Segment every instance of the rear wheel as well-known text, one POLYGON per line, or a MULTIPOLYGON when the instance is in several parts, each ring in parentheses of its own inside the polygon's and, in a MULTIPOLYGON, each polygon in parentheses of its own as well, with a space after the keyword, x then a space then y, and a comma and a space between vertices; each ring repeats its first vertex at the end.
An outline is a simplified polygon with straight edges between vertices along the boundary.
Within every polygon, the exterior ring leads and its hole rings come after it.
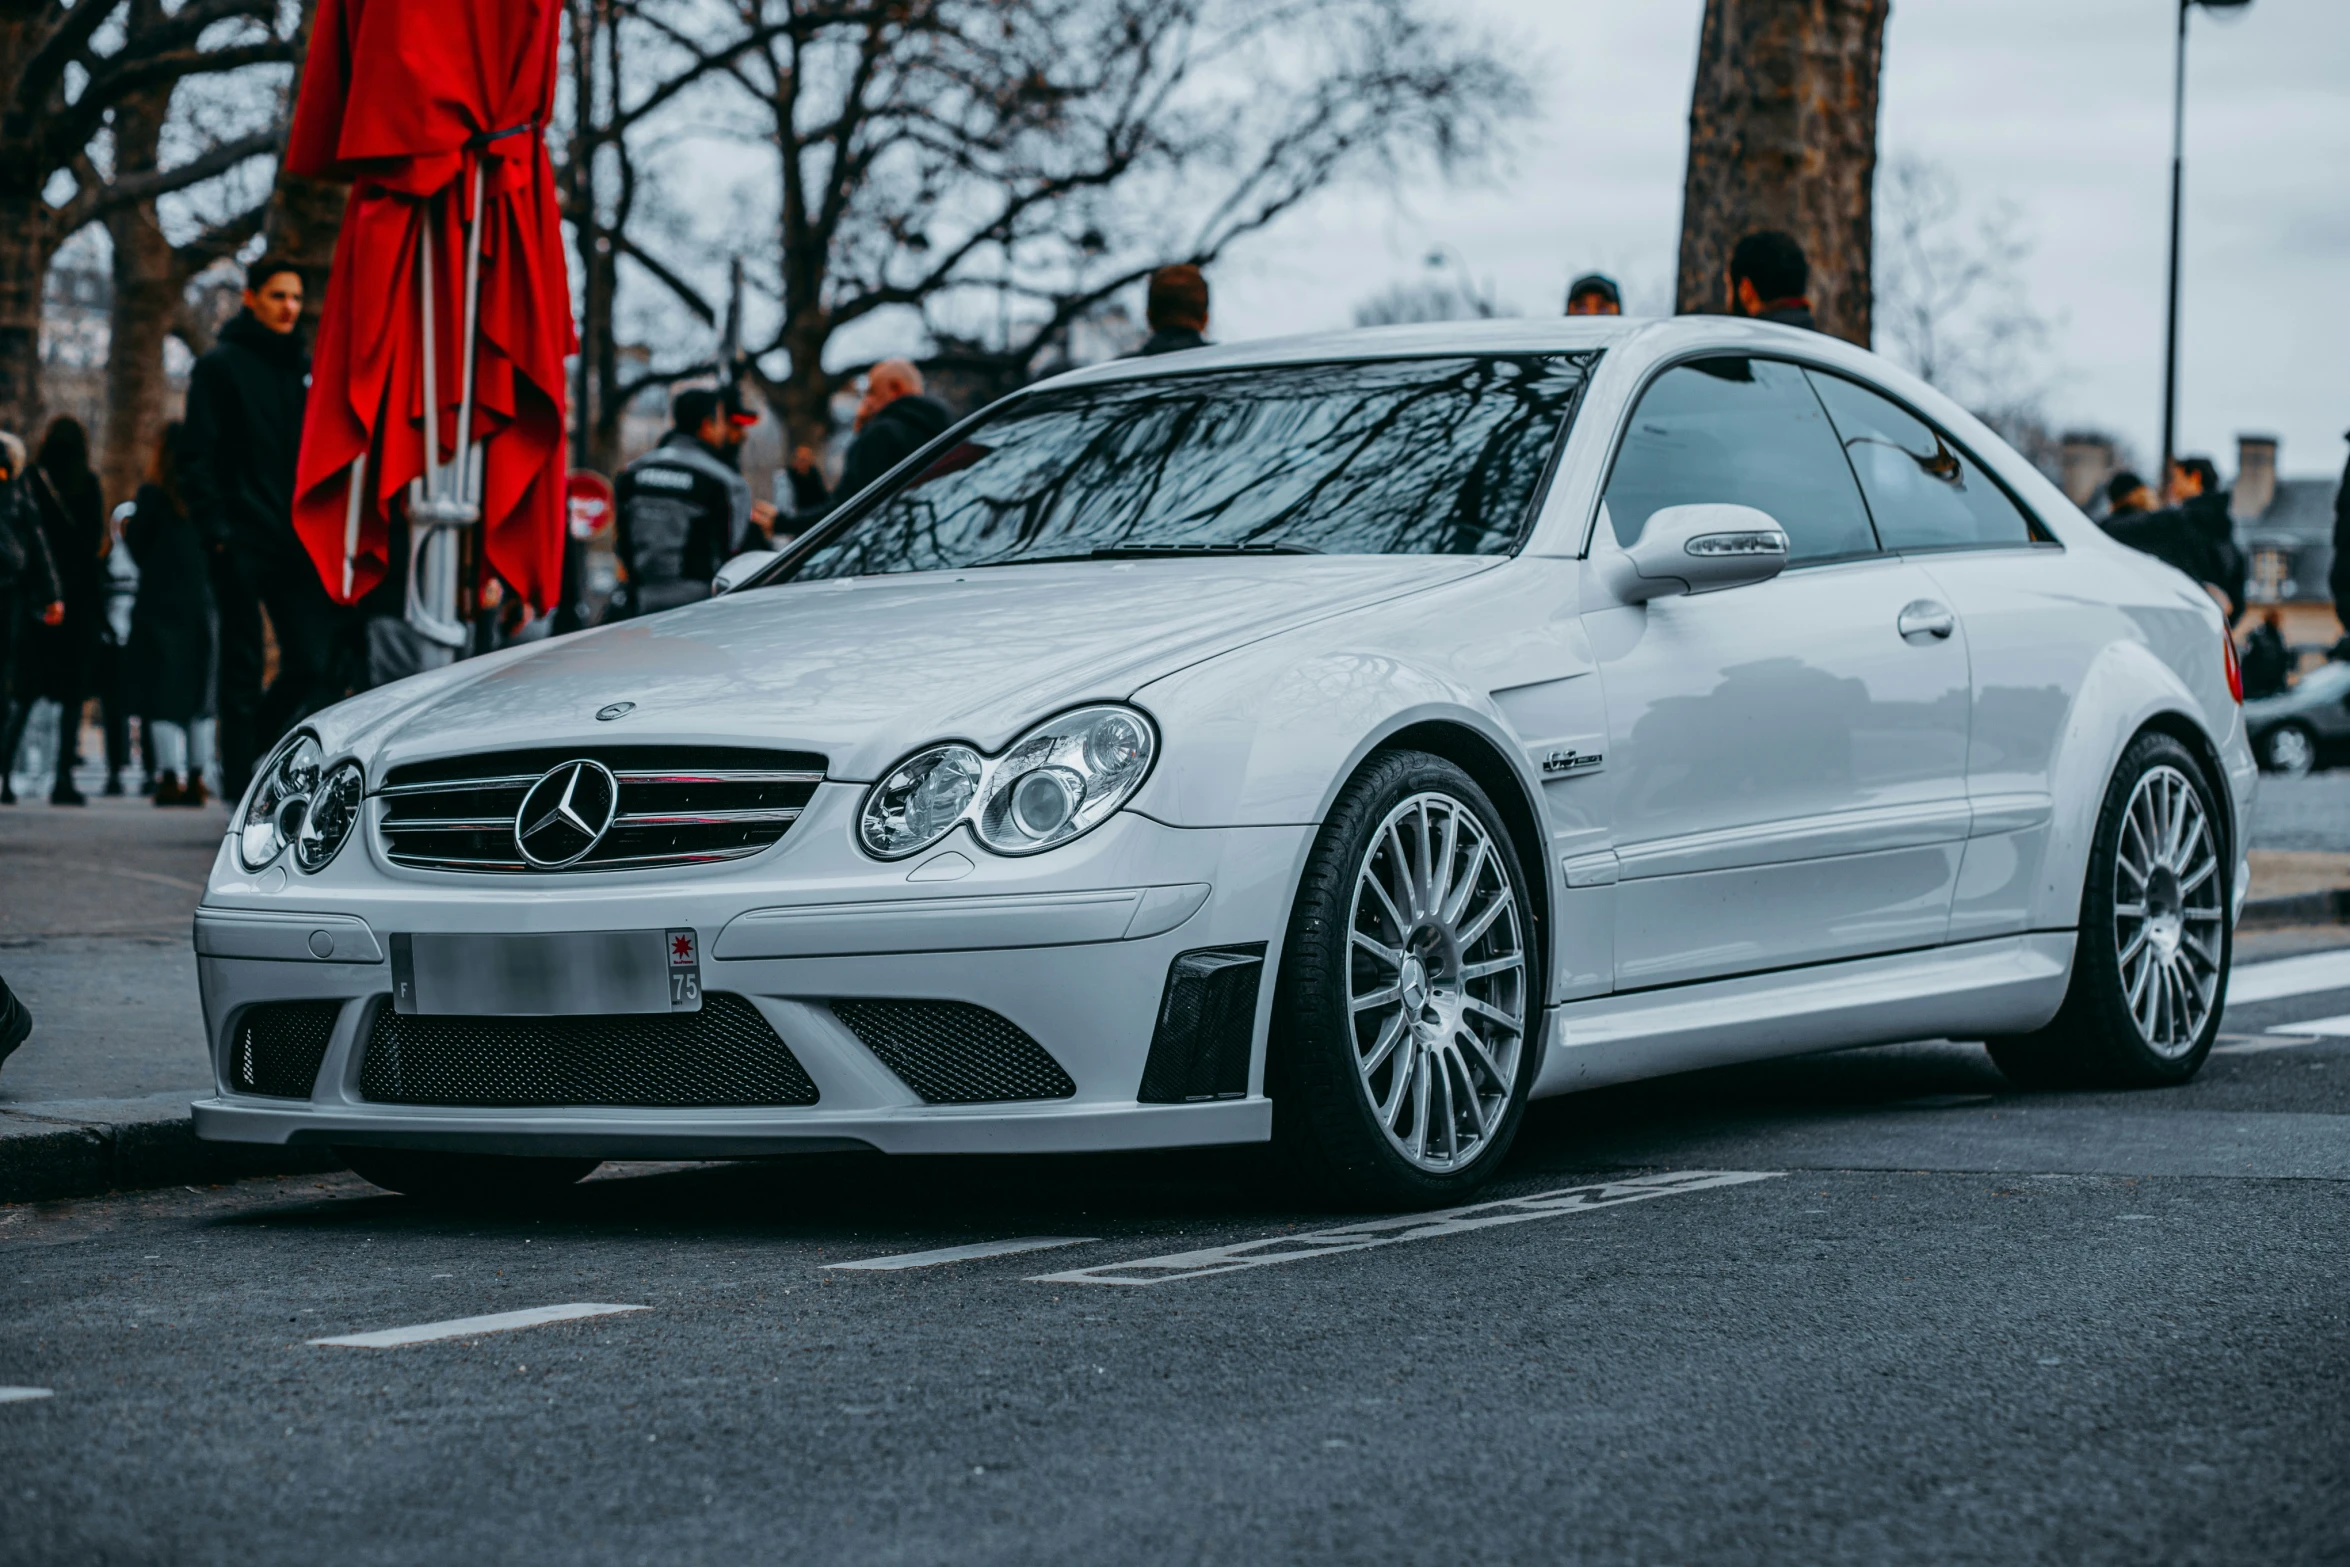
POLYGON ((2233 943, 2228 915, 2230 881, 2216 795, 2200 762, 2173 737, 2158 733, 2143 735, 2129 748, 2109 787, 2092 846, 2070 987, 2058 1017, 2037 1033, 1988 1042, 2002 1073, 2027 1086, 2146 1087, 2184 1083, 2200 1069, 2217 1031, 2233 943))
POLYGON ((334 1151, 353 1171, 372 1184, 422 1201, 490 1207, 518 1205, 543 1200, 576 1184, 600 1165, 596 1159, 531 1157, 365 1147, 339 1147, 334 1151))
POLYGON ((1287 1162, 1344 1202, 1410 1207, 1463 1200, 1493 1174, 1515 1136, 1530 1079, 1533 978, 1523 871, 1506 827, 1485 792, 1457 765, 1423 752, 1396 752, 1376 758, 1343 791, 1314 845, 1292 917, 1278 985, 1270 1063, 1277 1143, 1287 1162))

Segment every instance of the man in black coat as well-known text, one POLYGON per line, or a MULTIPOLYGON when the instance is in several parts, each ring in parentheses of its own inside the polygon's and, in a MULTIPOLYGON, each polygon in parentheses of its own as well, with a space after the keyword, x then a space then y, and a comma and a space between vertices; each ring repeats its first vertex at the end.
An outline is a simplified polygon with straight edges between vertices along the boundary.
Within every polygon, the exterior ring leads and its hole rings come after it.
POLYGON ((855 417, 856 435, 849 448, 836 494, 842 500, 850 499, 944 431, 953 421, 946 407, 926 395, 922 374, 909 360, 893 359, 877 363, 866 375, 866 390, 855 417))
POLYGON ((1808 330, 1817 330, 1808 295, 1808 260, 1798 241, 1782 231, 1761 231, 1743 237, 1734 249, 1728 266, 1729 306, 1733 314, 1808 330))
MULTIPOLYGON (((2333 533, 2333 553, 2329 576, 2329 585, 2336 607, 2338 620, 2344 625, 2346 634, 2333 652, 2335 658, 2350 658, 2350 464, 2346 464, 2344 475, 2335 500, 2335 521, 2333 533)), ((2350 432, 2346 432, 2345 439, 2350 441, 2350 432)))
POLYGON ((222 328, 217 345, 197 361, 189 383, 180 485, 190 518, 207 545, 220 628, 218 722, 224 794, 240 796, 260 755, 297 720, 332 699, 328 684, 339 617, 292 525, 292 508, 309 372, 309 357, 297 333, 303 302, 302 277, 289 259, 266 255, 247 269, 242 312, 222 328), (264 609, 277 642, 278 674, 263 693, 264 609))
POLYGON ((709 597, 717 570, 736 553, 763 546, 775 508, 754 498, 739 469, 740 449, 757 416, 743 413, 728 389, 691 388, 672 399, 673 428, 654 449, 625 466, 616 479, 615 553, 628 574, 627 597, 619 613, 650 614, 709 597))
POLYGON ((2207 457, 2191 456, 2174 461, 2167 486, 2173 505, 2163 510, 2133 515, 2109 516, 2104 525, 2110 536, 2181 570, 2222 597, 2231 624, 2244 612, 2247 583, 2245 558, 2234 542, 2229 492, 2221 488, 2216 467, 2207 457))

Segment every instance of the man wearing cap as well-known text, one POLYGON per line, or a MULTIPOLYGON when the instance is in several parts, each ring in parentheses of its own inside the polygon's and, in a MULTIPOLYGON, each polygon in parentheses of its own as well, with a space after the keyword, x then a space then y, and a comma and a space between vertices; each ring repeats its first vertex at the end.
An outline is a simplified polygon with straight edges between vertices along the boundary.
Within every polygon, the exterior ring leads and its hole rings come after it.
POLYGON ((1569 316, 1599 315, 1618 316, 1622 314, 1620 292, 1616 283, 1604 274, 1592 273, 1576 278, 1568 287, 1564 313, 1569 316))
POLYGON ((656 448, 624 467, 616 481, 615 551, 628 576, 627 614, 648 614, 707 598, 718 567, 733 555, 762 545, 775 507, 755 500, 739 469, 740 450, 758 416, 745 411, 734 387, 694 388, 677 393, 672 400, 673 428, 656 448))

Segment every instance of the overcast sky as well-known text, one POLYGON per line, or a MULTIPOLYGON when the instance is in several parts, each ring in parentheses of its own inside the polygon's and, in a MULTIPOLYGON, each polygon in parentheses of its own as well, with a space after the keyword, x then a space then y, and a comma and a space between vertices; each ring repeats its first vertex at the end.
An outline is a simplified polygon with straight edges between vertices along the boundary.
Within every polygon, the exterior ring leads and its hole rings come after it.
MULTIPOLYGON (((2012 201, 2035 248, 2022 269, 2031 304, 2054 321, 2047 407, 2057 422, 2111 428, 2147 455, 2158 447, 2173 0, 1893 0, 1882 91, 1881 154, 1926 156, 1945 166, 1973 204, 2012 201)), ((1567 278, 1590 267, 1616 272, 1637 308, 1668 305, 1677 238, 1688 103, 1702 0, 1446 0, 1528 48, 1543 108, 1508 167, 1483 188, 1335 193, 1225 261, 1216 272, 1216 336, 1227 340, 1349 324, 1351 305, 1389 284, 1430 278, 1424 256, 1440 240, 1524 313, 1556 309, 1567 278)), ((2195 15, 2189 53, 2181 436, 2183 449, 2211 451, 2231 474, 2239 431, 2279 435, 2286 473, 2340 472, 2350 420, 2350 0, 2258 0, 2236 21, 2195 15)))

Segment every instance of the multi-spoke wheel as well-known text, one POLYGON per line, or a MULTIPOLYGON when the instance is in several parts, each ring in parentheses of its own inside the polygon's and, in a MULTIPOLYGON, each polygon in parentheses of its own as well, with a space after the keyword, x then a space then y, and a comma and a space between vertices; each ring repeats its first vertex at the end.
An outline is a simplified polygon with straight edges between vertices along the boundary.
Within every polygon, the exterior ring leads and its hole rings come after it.
POLYGON ((2303 776, 2316 769, 2317 747, 2311 732, 2299 723, 2285 723, 2268 732, 2259 742, 2259 759, 2264 770, 2287 776, 2303 776))
POLYGON ((1522 1110, 1537 1011, 1529 914, 1519 856, 1494 806, 1474 781, 1452 763, 1422 753, 1398 752, 1375 758, 1342 794, 1317 840, 1298 898, 1283 959, 1270 1068, 1278 1140, 1343 1197, 1387 1203, 1455 1200, 1483 1181, 1507 1149, 1522 1110))
POLYGON ((2216 798, 2203 766, 2175 738, 2149 733, 2132 743, 2110 785, 2092 845, 2070 988, 2056 1019, 2036 1034, 1991 1041, 1992 1055, 2006 1074, 2030 1086, 2154 1086, 2183 1082, 2200 1068, 2216 1032, 2231 952, 2229 859, 2216 798))

